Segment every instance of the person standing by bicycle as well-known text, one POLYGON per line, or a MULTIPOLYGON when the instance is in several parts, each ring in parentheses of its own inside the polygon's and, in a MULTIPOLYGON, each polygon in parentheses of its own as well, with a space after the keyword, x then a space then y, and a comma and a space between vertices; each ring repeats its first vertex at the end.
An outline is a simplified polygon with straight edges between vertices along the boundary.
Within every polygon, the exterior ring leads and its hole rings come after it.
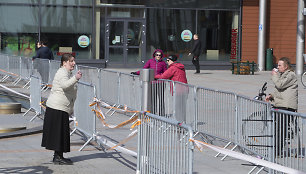
POLYGON ((291 66, 289 59, 287 57, 283 57, 279 59, 278 64, 278 69, 276 69, 272 70, 271 75, 272 73, 272 80, 275 86, 275 91, 271 94, 270 94, 266 97, 266 101, 271 101, 274 107, 274 108, 296 112, 298 108, 298 84, 296 75, 291 66))
MULTIPOLYGON (((287 57, 283 57, 279 59, 277 69, 273 69, 271 73, 272 75, 272 80, 275 86, 274 92, 266 97, 266 101, 271 101, 274 109, 278 109, 290 111, 292 112, 296 112, 298 108, 298 84, 296 75, 291 66, 289 59, 287 57)), ((296 126, 293 116, 289 118, 285 115, 279 115, 275 120, 275 129, 276 127, 275 133, 276 133, 275 137, 275 141, 277 149, 276 153, 277 153, 278 157, 282 152, 285 145, 285 140, 292 137, 290 132, 293 128, 289 126, 293 124, 296 126)))

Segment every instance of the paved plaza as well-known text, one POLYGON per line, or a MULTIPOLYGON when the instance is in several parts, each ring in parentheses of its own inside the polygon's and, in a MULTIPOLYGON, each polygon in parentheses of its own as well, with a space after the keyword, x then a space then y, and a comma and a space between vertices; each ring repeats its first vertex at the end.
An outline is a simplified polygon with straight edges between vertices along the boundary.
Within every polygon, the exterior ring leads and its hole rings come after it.
MULTIPOLYGON (((0 127, 20 126, 25 125, 28 129, 18 134, 0 134, 0 173, 38 173, 77 173, 124 174, 136 173, 136 158, 113 150, 105 150, 100 148, 93 142, 86 146, 82 151, 78 151, 85 142, 80 135, 74 133, 71 137, 71 152, 65 155, 73 160, 75 165, 69 166, 62 166, 54 165, 51 163, 53 152, 46 150, 40 146, 42 133, 40 131, 42 124, 42 120, 38 118, 29 124, 29 121, 35 113, 31 112, 25 116, 21 116, 24 114, 4 115, 0 115, 0 127)), ((234 92, 246 96, 252 97, 256 96, 264 82, 268 82, 267 93, 272 92, 273 86, 270 76, 270 72, 256 72, 255 75, 232 75, 230 70, 202 70, 200 74, 194 74, 195 70, 187 70, 187 75, 188 83, 199 86, 208 88, 234 92)), ((201 153, 195 148, 195 155, 194 174, 206 173, 221 174, 227 173, 232 174, 245 174, 253 167, 250 163, 228 157, 222 162, 220 157, 215 158, 216 152, 209 149, 205 149, 201 153)), ((299 112, 306 113, 306 91, 299 82, 299 112)), ((128 73, 137 69, 110 69, 128 73)), ((138 148, 131 146, 130 149, 136 152, 138 148)), ((130 141, 138 141, 135 138, 130 141)))

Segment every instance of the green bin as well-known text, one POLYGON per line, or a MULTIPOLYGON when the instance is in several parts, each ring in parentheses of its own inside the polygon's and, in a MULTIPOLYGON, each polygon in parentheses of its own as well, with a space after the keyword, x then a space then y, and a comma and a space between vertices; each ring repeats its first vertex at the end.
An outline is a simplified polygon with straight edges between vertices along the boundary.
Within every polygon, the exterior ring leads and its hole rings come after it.
POLYGON ((273 68, 273 48, 268 48, 266 51, 266 71, 271 71, 273 68))

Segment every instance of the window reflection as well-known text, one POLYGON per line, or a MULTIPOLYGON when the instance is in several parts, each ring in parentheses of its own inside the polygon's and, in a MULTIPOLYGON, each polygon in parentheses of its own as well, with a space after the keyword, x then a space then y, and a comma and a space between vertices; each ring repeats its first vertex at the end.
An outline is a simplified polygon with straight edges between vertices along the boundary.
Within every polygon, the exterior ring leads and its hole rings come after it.
POLYGON ((190 61, 190 57, 187 56, 192 46, 193 40, 184 42, 181 37, 182 31, 187 30, 191 31, 192 35, 197 33, 202 43, 202 54, 200 57, 201 60, 207 60, 228 61, 231 56, 231 40, 232 34, 231 32, 233 28, 238 28, 238 23, 233 26, 233 21, 238 20, 238 14, 234 15, 232 11, 212 11, 204 10, 200 11, 190 10, 160 9, 148 9, 147 26, 147 59, 151 58, 152 51, 158 48, 164 50, 165 55, 176 54, 181 61, 190 61), (194 19, 198 19, 196 23, 194 19))

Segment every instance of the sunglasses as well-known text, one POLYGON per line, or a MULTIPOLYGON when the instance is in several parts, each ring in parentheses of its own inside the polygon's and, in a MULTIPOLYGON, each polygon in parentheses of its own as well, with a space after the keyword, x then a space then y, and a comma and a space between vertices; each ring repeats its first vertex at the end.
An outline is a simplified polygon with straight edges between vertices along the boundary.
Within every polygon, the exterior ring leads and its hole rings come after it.
POLYGON ((161 54, 155 54, 155 56, 161 56, 161 54))
POLYGON ((166 62, 167 60, 167 62, 171 60, 167 59, 166 62))

